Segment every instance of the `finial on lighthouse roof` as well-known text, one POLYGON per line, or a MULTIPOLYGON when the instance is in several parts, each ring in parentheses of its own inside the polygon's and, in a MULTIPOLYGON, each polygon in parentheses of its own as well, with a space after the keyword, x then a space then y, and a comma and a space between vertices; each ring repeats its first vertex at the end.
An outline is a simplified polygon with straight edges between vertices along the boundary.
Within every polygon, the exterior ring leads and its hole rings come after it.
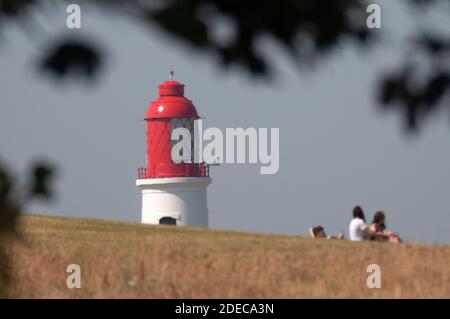
POLYGON ((169 80, 159 84, 158 89, 159 87, 159 95, 162 96, 183 96, 184 94, 184 85, 174 80, 174 71, 172 70, 168 73, 170 74, 170 78, 169 80))

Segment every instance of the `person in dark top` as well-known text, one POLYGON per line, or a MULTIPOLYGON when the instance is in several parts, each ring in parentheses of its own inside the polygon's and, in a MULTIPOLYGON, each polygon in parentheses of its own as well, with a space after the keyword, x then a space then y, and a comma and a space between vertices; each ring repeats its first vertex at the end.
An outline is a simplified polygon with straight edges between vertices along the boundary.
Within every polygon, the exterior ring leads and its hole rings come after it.
POLYGON ((386 224, 385 220, 386 218, 384 212, 380 211, 377 211, 374 215, 372 222, 369 227, 370 232, 375 232, 383 235, 381 236, 373 235, 369 236, 370 241, 371 240, 378 241, 387 241, 393 243, 401 243, 402 241, 400 237, 395 233, 391 231, 386 231, 386 224))

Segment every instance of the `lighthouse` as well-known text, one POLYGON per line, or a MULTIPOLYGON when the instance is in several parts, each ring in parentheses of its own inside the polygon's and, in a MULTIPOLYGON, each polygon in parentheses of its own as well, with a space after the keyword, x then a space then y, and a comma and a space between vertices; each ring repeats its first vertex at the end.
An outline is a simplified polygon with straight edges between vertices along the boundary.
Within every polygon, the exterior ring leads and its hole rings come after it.
POLYGON ((159 97, 150 103, 145 117, 146 127, 146 166, 138 168, 138 177, 135 184, 140 188, 142 195, 142 202, 141 219, 144 224, 166 224, 188 226, 208 227, 207 188, 211 183, 209 175, 209 166, 205 163, 194 163, 194 151, 191 152, 192 156, 191 161, 177 163, 173 161, 171 155, 172 147, 177 141, 171 139, 173 130, 179 128, 184 128, 190 131, 191 138, 188 142, 193 151, 196 137, 194 133, 195 120, 199 118, 197 111, 191 100, 187 99, 184 95, 184 85, 174 80, 172 71, 170 79, 158 85, 159 97))

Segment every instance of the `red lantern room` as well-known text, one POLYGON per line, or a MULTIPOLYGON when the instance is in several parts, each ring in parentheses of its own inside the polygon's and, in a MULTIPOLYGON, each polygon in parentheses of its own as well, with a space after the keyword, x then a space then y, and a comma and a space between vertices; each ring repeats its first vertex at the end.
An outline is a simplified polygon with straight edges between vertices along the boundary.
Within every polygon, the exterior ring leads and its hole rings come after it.
POLYGON ((146 168, 139 168, 138 175, 139 179, 152 178, 191 177, 208 177, 208 166, 204 163, 194 163, 194 120, 199 118, 196 109, 191 100, 184 97, 184 85, 172 79, 173 73, 171 71, 171 79, 162 83, 158 86, 159 97, 150 103, 145 119, 147 126, 147 164, 146 168), (191 134, 191 163, 173 163, 171 156, 172 145, 179 141, 172 141, 171 136, 173 129, 182 127, 187 128, 191 134))

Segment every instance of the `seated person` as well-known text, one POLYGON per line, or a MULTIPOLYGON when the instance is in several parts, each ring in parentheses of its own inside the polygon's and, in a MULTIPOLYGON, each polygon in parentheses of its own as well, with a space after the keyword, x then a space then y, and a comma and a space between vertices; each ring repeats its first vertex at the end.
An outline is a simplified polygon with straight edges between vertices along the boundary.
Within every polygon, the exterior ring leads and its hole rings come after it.
POLYGON ((353 210, 353 218, 350 223, 349 228, 349 234, 350 240, 355 241, 363 241, 369 239, 374 238, 374 240, 381 240, 389 237, 376 229, 371 229, 366 225, 364 212, 360 206, 356 206, 353 210))
POLYGON ((344 233, 342 232, 340 233, 336 236, 331 236, 327 235, 323 227, 319 225, 319 226, 314 227, 310 227, 309 230, 310 235, 314 238, 322 238, 333 239, 337 239, 341 240, 344 239, 344 233))
POLYGON ((369 230, 374 233, 368 237, 370 240, 383 241, 387 241, 391 243, 401 243, 402 241, 400 237, 395 233, 390 231, 386 231, 385 228, 386 228, 385 221, 385 216, 384 212, 380 211, 379 211, 375 213, 373 220, 370 226, 369 225, 369 230), (377 234, 381 234, 384 236, 375 235, 377 234))

